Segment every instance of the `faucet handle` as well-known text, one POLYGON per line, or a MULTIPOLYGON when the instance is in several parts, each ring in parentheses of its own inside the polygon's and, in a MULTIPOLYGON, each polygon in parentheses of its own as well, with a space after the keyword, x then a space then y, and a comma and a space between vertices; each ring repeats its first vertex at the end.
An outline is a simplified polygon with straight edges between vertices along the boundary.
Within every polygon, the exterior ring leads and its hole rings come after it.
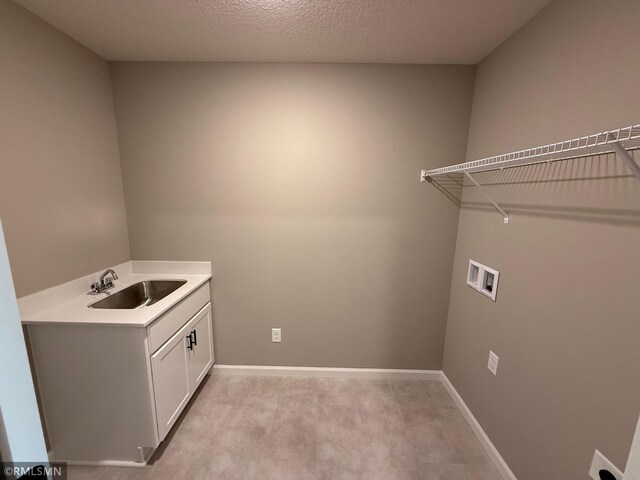
POLYGON ((97 282, 93 282, 90 287, 92 292, 95 293, 99 293, 100 289, 100 284, 97 282))

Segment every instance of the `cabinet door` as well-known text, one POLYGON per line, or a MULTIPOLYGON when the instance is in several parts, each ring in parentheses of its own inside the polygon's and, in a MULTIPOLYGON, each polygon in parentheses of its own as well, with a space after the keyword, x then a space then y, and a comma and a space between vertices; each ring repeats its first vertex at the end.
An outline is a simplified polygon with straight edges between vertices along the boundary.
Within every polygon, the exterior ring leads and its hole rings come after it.
POLYGON ((160 440, 164 438, 189 400, 191 393, 189 377, 188 335, 187 325, 185 325, 152 356, 152 368, 158 428, 160 440))
POLYGON ((187 334, 192 336, 192 340, 193 347, 189 352, 189 356, 190 384, 193 392, 209 370, 213 363, 214 359, 213 346, 212 325, 211 304, 209 303, 189 321, 187 334))

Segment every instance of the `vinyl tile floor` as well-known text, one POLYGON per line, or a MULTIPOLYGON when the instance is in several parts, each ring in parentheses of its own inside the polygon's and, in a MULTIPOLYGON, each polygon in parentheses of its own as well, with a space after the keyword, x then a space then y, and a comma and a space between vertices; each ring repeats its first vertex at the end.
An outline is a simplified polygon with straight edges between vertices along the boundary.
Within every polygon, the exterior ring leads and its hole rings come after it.
POLYGON ((417 479, 432 480, 499 480, 500 476, 487 456, 479 442, 441 383, 433 381, 214 375, 206 379, 172 430, 145 468, 102 467, 69 467, 69 480, 158 480, 171 479, 218 480, 252 479, 338 480, 342 479, 375 480, 417 479))

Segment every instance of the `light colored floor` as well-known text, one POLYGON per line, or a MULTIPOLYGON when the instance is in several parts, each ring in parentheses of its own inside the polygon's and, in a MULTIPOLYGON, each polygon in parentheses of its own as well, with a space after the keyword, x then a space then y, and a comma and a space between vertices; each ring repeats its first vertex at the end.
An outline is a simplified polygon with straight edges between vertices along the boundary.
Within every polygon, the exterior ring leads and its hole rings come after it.
POLYGON ((153 457, 152 464, 144 468, 70 467, 69 479, 116 479, 120 480, 201 479, 296 479, 354 479, 499 480, 499 476, 470 428, 441 384, 435 381, 396 381, 363 379, 227 376, 212 376, 207 380, 167 439, 153 457))

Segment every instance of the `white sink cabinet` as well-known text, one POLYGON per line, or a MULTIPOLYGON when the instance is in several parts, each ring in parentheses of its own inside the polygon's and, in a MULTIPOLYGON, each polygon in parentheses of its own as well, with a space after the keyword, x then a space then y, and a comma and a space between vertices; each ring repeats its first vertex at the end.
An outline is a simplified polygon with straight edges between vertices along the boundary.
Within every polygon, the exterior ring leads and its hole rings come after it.
POLYGON ((214 360, 210 284, 209 280, 148 325, 65 323, 37 323, 26 325, 50 448, 55 460, 78 464, 124 465, 145 462, 166 436, 213 364, 214 360))

